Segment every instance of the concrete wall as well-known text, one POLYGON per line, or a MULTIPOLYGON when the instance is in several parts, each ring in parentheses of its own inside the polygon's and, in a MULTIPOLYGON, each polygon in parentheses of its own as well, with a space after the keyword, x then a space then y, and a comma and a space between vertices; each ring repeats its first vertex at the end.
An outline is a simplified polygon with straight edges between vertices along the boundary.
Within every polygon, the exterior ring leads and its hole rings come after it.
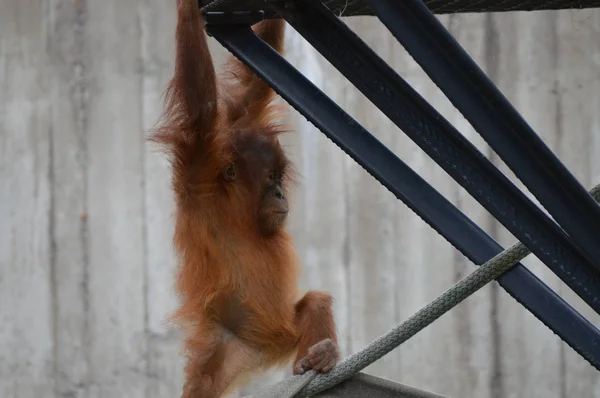
MULTIPOLYGON (((174 265, 171 244, 173 206, 165 159, 144 139, 161 112, 161 95, 173 69, 174 1, 0 0, 0 398, 141 397, 179 397, 182 371, 178 337, 164 321, 174 306, 172 283, 174 265)), ((303 179, 294 199, 291 227, 303 262, 302 288, 326 289, 336 297, 335 310, 344 354, 356 351, 405 318, 475 267, 307 122, 292 111, 298 131, 284 140, 303 179)), ((576 11, 442 16, 445 24, 586 187, 600 183, 600 12, 576 11)), ((366 371, 454 397, 600 398, 599 374, 495 284, 485 288, 366 371)), ((514 239, 290 28, 287 41, 288 59, 408 163, 505 246, 514 239)), ((488 156, 501 163, 375 18, 355 18, 347 22, 488 156)), ((592 313, 539 262, 529 257, 524 263, 586 314, 592 313)), ((287 370, 254 381, 242 394, 285 375, 287 370)), ((224 52, 213 42, 219 60, 224 52)))

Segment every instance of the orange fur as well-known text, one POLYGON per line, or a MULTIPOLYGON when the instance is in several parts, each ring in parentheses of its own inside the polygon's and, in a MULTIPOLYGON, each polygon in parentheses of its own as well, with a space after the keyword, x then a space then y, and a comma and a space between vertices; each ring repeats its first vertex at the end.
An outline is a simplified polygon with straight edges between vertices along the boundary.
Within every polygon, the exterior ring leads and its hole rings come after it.
MULTIPOLYGON (((291 167, 278 140, 278 135, 286 129, 281 123, 281 110, 271 104, 275 92, 246 67, 232 57, 226 65, 226 72, 218 85, 197 0, 178 0, 177 53, 175 73, 167 90, 164 121, 152 139, 167 148, 172 164, 172 184, 176 200, 174 247, 178 255, 179 265, 176 289, 181 299, 181 306, 171 318, 187 330, 185 345, 188 358, 183 398, 218 397, 230 388, 238 377, 250 371, 290 360, 297 350, 296 362, 303 360, 304 368, 310 366, 312 351, 318 351, 332 361, 337 361, 337 346, 314 346, 325 338, 336 343, 330 296, 324 293, 310 292, 297 302, 297 282, 298 264, 292 241, 283 224, 287 206, 285 196, 289 195, 291 167)), ((282 19, 260 22, 254 31, 280 53, 283 49, 285 23, 282 19)), ((314 370, 322 370, 315 361, 314 370)))

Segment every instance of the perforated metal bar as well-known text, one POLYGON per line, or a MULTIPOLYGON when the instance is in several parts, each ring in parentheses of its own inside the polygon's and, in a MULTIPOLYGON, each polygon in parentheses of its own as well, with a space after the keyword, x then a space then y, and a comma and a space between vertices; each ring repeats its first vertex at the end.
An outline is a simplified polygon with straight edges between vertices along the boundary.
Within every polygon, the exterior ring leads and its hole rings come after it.
MULTIPOLYGON (((284 59, 253 33, 248 26, 232 25, 210 25, 211 17, 210 13, 206 15, 208 32, 270 85, 287 101, 418 215, 474 263, 481 264, 500 253, 503 248, 376 139, 284 59)), ((600 333, 597 329, 522 265, 518 264, 498 279, 501 286, 596 368, 600 370, 600 333)))
MULTIPOLYGON (((431 11, 437 14, 462 13, 516 11, 575 9, 581 10, 585 8, 600 7, 600 0, 472 0, 425 0, 426 4, 431 11)), ((243 10, 248 11, 257 11, 265 8, 267 18, 275 17, 276 13, 267 8, 265 0, 200 0, 203 11, 216 11, 227 12, 243 10)), ((347 16, 374 15, 365 0, 323 0, 323 3, 337 15, 347 16)), ((289 1, 289 3, 299 3, 305 0, 289 1)))

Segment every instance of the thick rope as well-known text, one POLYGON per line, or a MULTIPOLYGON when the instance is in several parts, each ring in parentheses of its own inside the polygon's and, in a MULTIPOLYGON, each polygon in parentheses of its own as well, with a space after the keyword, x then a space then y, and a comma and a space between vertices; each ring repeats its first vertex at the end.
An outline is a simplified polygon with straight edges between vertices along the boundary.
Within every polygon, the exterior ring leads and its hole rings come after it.
POLYGON ((201 7, 200 8, 201 12, 209 12, 215 9, 218 9, 223 6, 227 6, 229 4, 234 4, 240 0, 214 0, 209 3, 201 7))
MULTIPOLYGON (((494 257, 440 295, 405 321, 374 341, 362 350, 348 357, 339 363, 328 373, 317 375, 294 396, 298 398, 314 395, 331 387, 356 374, 366 367, 382 357, 426 327, 475 292, 507 271, 514 265, 531 253, 526 246, 519 242, 494 257)), ((589 191, 596 201, 600 203, 600 184, 589 191)))

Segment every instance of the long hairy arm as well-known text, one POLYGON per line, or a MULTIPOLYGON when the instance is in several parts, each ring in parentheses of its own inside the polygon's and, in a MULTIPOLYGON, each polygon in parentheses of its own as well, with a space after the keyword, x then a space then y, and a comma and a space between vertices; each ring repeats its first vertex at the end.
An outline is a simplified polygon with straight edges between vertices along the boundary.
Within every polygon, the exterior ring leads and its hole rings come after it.
POLYGON ((164 145, 170 154, 173 165, 173 184, 178 198, 189 194, 191 186, 202 182, 201 178, 213 175, 212 170, 219 162, 212 161, 219 157, 218 151, 217 132, 215 128, 217 117, 217 83, 213 61, 208 46, 203 19, 196 0, 177 0, 176 55, 174 75, 167 88, 165 95, 165 108, 162 124, 151 139, 164 145), (212 163, 213 167, 203 167, 212 163))
POLYGON ((217 111, 216 102, 217 96, 216 77, 212 58, 208 47, 203 18, 198 7, 196 0, 178 0, 178 19, 176 31, 176 55, 175 74, 169 85, 167 93, 167 111, 170 117, 185 123, 184 127, 201 132, 207 132, 213 129, 217 111))
MULTIPOLYGON (((275 95, 274 90, 245 65, 235 57, 231 57, 225 64, 226 77, 233 78, 228 86, 228 93, 235 93, 230 96, 228 109, 231 118, 236 119, 246 114, 250 114, 257 118, 264 112, 275 95)), ((283 55, 284 49, 285 20, 281 19, 272 19, 262 21, 253 27, 254 32, 277 52, 283 55)))

